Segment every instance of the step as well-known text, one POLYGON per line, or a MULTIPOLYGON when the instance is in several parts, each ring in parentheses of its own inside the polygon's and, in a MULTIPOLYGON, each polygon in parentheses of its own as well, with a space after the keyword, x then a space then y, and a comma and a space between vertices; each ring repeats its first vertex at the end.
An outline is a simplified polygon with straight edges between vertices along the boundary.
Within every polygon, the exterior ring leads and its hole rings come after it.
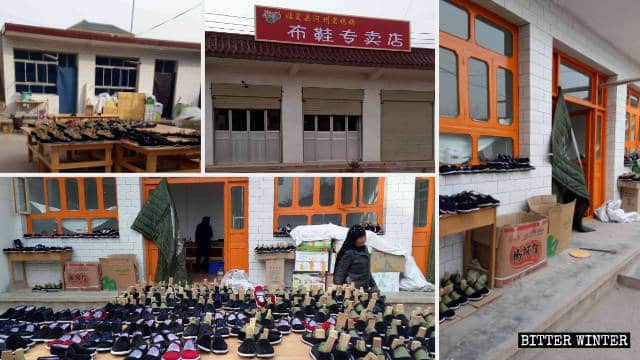
POLYGON ((617 280, 619 284, 633 289, 640 290, 640 261, 636 261, 636 262, 630 265, 628 270, 624 272, 618 274, 617 280))
POLYGON ((72 308, 83 309, 87 309, 106 306, 105 305, 117 295, 117 291, 65 291, 45 293, 41 292, 34 292, 30 290, 19 290, 4 293, 0 293, 0 313, 1 313, 12 307, 28 304, 29 305, 49 307, 56 311, 72 308))

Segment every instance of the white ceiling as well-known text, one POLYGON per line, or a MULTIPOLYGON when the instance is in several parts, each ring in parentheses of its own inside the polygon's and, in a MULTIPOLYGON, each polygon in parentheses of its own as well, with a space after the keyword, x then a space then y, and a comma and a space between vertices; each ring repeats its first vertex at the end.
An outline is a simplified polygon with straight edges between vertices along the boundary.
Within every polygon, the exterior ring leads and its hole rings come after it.
POLYGON ((637 15, 640 14, 640 1, 636 0, 553 0, 558 4, 569 11, 581 20, 585 24, 604 38, 612 42, 615 47, 640 63, 640 22, 637 15))

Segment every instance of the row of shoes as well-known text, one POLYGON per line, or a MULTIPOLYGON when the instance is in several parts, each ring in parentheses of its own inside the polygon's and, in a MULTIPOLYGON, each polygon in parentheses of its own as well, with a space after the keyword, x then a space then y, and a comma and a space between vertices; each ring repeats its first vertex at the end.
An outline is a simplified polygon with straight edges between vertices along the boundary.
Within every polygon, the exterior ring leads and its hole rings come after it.
POLYGON ((119 231, 115 229, 111 228, 106 228, 98 230, 91 233, 72 233, 64 234, 50 233, 28 234, 23 235, 24 238, 41 238, 44 236, 48 237, 63 238, 115 238, 119 237, 119 231))
POLYGON ((470 302, 480 301, 491 293, 487 286, 487 275, 476 270, 468 270, 466 277, 458 273, 451 275, 446 271, 440 283, 440 294, 439 309, 440 315, 439 319, 441 323, 447 320, 454 320, 456 317, 455 309, 456 310, 470 302))
POLYGON ((631 182, 640 182, 640 174, 639 174, 632 172, 628 172, 619 176, 618 178, 620 181, 631 182))
POLYGON ((524 157, 514 158, 509 155, 504 155, 500 154, 497 158, 477 165, 463 164, 459 165, 449 164, 444 164, 439 167, 439 172, 441 175, 464 174, 494 172, 503 172, 524 171, 536 169, 530 164, 529 158, 524 157))
POLYGON ((285 253, 289 253, 295 251, 295 246, 290 243, 283 243, 281 242, 276 244, 259 244, 254 248, 254 252, 257 254, 285 253))
POLYGON ((10 248, 6 248, 2 251, 6 253, 25 252, 38 252, 42 253, 49 252, 58 252, 71 251, 74 249, 69 246, 64 247, 46 246, 42 244, 39 244, 33 247, 29 247, 25 246, 20 239, 14 239, 13 242, 14 247, 10 248))
POLYGON ((481 193, 474 191, 465 191, 452 195, 439 195, 439 212, 440 216, 451 214, 466 213, 477 211, 484 207, 498 206, 501 202, 490 195, 481 193))
POLYGON ((58 292, 62 290, 63 286, 62 281, 57 282, 59 283, 54 283, 36 284, 32 289, 33 292, 58 292))

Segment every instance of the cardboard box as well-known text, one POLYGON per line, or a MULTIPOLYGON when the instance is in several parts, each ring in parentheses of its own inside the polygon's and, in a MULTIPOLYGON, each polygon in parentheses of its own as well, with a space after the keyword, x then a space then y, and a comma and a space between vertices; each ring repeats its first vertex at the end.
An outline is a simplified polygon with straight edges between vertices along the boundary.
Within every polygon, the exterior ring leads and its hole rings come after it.
POLYGON ((305 288, 305 289, 309 289, 311 286, 315 286, 319 289, 325 289, 325 278, 323 274, 315 272, 317 273, 293 273, 292 286, 295 289, 301 286, 305 288))
POLYGON ((555 195, 544 195, 542 196, 536 196, 528 198, 528 204, 531 211, 541 215, 547 217, 549 222, 549 226, 547 240, 547 257, 551 257, 567 249, 572 239, 572 227, 575 208, 575 200, 566 204, 558 204, 557 199, 555 195))
POLYGON ((332 244, 331 240, 316 240, 314 241, 309 241, 303 242, 298 246, 296 250, 299 251, 327 251, 331 249, 332 248, 332 244))
POLYGON ((64 276, 65 290, 101 291, 100 263, 96 262, 88 262, 84 263, 76 262, 65 263, 64 270, 64 276))
POLYGON ((631 181, 618 181, 618 185, 620 189, 621 201, 621 208, 626 212, 640 212, 640 183, 635 182, 631 181))
POLYGON ((377 272, 371 274, 379 290, 383 292, 399 292, 399 288, 400 274, 399 272, 377 272))
POLYGON ((265 278, 267 285, 277 287, 284 288, 285 282, 285 259, 273 259, 271 260, 265 260, 265 266, 266 274, 265 278))
POLYGON ((145 93, 123 92, 117 92, 118 102, 118 114, 119 118, 127 120, 132 120, 139 121, 144 119, 145 109, 145 93))
POLYGON ((329 271, 329 255, 328 251, 296 251, 296 256, 295 260, 294 271, 314 271, 325 272, 329 271))
POLYGON ((547 264, 547 252, 548 218, 535 213, 518 213, 497 217, 498 230, 496 256, 496 271, 495 280, 496 286, 503 286, 524 275, 547 264))
POLYGON ((393 255, 385 253, 375 250, 373 250, 370 255, 371 267, 371 272, 404 272, 405 260, 404 256, 398 255, 393 255))
POLYGON ((138 283, 138 272, 136 262, 136 256, 132 254, 127 254, 125 255, 115 255, 99 259, 102 277, 102 288, 105 290, 121 290, 125 289, 129 286, 134 285, 138 283))

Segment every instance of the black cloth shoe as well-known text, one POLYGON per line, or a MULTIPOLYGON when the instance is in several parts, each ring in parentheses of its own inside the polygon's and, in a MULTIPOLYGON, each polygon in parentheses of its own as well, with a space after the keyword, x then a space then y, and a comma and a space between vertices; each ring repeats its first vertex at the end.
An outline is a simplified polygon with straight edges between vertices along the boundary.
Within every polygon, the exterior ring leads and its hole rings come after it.
POLYGON ((211 351, 215 354, 226 354, 228 351, 228 347, 223 337, 219 335, 215 335, 212 337, 211 344, 211 351))
POLYGON ((256 356, 260 358, 270 358, 274 356, 275 354, 273 347, 270 343, 268 338, 264 337, 263 337, 257 341, 256 346, 256 356))
POLYGON ((117 356, 121 356, 128 355, 132 350, 131 343, 131 339, 128 334, 123 334, 117 338, 112 347, 110 351, 112 355, 117 356))
POLYGON ((34 343, 31 343, 17 334, 12 334, 5 339, 5 346, 7 350, 11 350, 14 351, 17 349, 21 348, 25 350, 29 349, 34 343))
POLYGON ((256 355, 256 343, 254 339, 252 338, 245 338, 241 345, 238 347, 237 354, 242 357, 255 357, 256 355))

